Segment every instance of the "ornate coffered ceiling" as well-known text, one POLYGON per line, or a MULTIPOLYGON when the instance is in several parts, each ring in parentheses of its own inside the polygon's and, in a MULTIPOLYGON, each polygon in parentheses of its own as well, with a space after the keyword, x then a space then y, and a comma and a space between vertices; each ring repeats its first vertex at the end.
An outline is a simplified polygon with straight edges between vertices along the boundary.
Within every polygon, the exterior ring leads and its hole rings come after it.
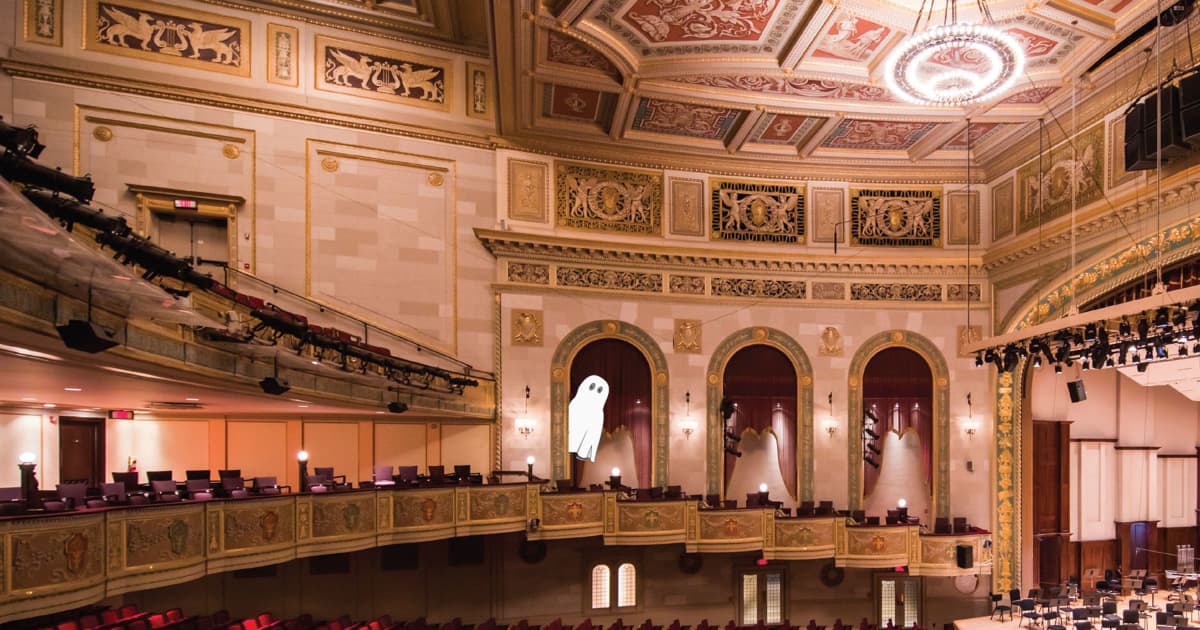
MULTIPOLYGON (((1155 4, 1148 0, 996 0, 988 4, 996 24, 1024 46, 1028 67, 1016 87, 998 100, 964 109, 919 107, 900 102, 887 91, 883 76, 886 55, 911 32, 920 3, 913 0, 511 0, 496 2, 496 57, 501 79, 501 132, 517 144, 614 160, 656 156, 661 164, 676 155, 694 167, 733 155, 776 172, 803 163, 808 177, 878 175, 882 165, 890 175, 920 169, 927 177, 939 172, 959 177, 967 150, 967 118, 972 121, 969 138, 977 163, 1020 135, 1052 106, 1069 100, 1071 80, 1152 15, 1155 4)), ((959 20, 978 21, 976 3, 960 3, 959 20)), ((946 59, 947 67, 971 67, 978 59, 946 59)))

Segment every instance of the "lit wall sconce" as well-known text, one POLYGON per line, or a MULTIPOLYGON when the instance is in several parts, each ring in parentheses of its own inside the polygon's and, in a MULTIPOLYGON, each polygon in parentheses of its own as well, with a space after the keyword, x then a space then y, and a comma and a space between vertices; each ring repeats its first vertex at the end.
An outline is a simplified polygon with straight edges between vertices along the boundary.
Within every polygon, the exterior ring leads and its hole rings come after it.
POLYGON ((40 507, 40 502, 38 498, 38 483, 35 472, 36 471, 35 454, 31 452, 22 452, 18 458, 18 466, 20 473, 21 497, 27 508, 31 509, 40 507))
POLYGON ((532 454, 526 457, 527 473, 527 477, 530 482, 532 482, 534 478, 533 471, 533 467, 535 462, 535 458, 532 454))
POLYGON ((687 404, 687 410, 685 418, 680 423, 681 429, 684 434, 686 439, 690 440, 690 437, 697 428, 697 423, 692 416, 690 408, 690 391, 685 393, 685 400, 687 404))
POLYGON ((978 430, 978 423, 973 419, 972 402, 972 396, 968 391, 967 395, 968 415, 966 419, 963 423, 963 429, 968 439, 972 439, 978 430))
POLYGON ((528 416, 528 402, 531 391, 528 385, 525 388, 525 397, 524 410, 521 416, 517 417, 515 421, 515 425, 516 429, 523 437, 527 439, 534 429, 536 424, 534 420, 528 416))
POLYGON ((299 484, 302 492, 306 492, 310 489, 308 483, 308 467, 309 453, 305 450, 300 450, 296 456, 298 464, 299 484))

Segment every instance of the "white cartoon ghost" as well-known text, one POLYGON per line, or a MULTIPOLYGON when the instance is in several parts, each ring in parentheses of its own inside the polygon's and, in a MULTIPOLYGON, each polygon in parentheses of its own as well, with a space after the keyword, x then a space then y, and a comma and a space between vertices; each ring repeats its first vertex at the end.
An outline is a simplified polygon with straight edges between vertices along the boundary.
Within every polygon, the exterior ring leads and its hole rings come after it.
POLYGON ((592 375, 583 380, 568 407, 568 438, 569 452, 574 453, 576 457, 594 462, 599 439, 603 430, 604 420, 603 409, 609 393, 608 383, 600 376, 592 375))

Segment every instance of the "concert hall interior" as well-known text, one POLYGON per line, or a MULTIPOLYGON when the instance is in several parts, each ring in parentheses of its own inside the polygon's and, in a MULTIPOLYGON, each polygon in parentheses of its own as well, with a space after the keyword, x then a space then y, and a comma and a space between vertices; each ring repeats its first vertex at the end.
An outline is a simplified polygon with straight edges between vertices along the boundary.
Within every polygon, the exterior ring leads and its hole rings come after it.
POLYGON ((1200 49, 1192 0, 98 0, 0 0, 0 627, 17 629, 194 630, 791 630, 984 629, 1009 623, 1064 630, 1200 627, 1196 610, 1200 428, 1200 49))

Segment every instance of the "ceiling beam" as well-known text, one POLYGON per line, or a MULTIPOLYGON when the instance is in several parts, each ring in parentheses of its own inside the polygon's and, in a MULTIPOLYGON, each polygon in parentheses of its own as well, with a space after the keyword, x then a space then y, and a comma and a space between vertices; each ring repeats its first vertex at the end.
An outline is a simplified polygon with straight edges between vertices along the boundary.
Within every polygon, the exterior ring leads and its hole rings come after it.
POLYGON ((746 115, 741 123, 727 144, 727 151, 732 154, 740 151, 748 139, 751 132, 758 123, 766 114, 765 108, 761 105, 758 105, 746 115))

